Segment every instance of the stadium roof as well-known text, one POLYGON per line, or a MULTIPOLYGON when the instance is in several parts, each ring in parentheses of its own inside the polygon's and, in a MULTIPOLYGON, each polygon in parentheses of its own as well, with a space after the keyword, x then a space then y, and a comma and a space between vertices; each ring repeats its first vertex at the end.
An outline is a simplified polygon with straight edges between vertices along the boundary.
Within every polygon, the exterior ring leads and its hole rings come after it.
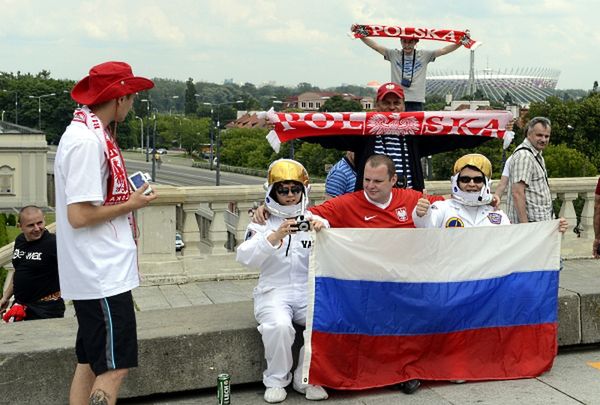
MULTIPOLYGON (((479 90, 489 99, 493 101, 503 101, 509 95, 513 102, 522 104, 534 101, 543 101, 546 97, 553 95, 560 75, 560 71, 546 68, 514 68, 509 70, 497 71, 490 69, 475 72, 474 76, 475 82, 475 91, 479 90)), ((465 73, 451 72, 432 72, 427 77, 427 94, 435 94, 441 96, 452 94, 453 98, 461 98, 469 94, 469 75, 465 73)))

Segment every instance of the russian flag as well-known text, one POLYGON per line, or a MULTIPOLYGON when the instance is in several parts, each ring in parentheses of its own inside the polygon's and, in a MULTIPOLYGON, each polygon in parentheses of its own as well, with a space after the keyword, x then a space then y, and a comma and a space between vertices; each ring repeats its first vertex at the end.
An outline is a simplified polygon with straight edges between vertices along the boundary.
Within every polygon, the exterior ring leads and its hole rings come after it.
POLYGON ((551 368, 557 351, 557 319, 561 237, 558 231, 558 221, 543 222, 497 227, 434 229, 330 229, 317 233, 310 262, 309 289, 305 348, 304 381, 338 389, 363 389, 394 384, 413 379, 432 380, 488 380, 526 378, 537 376, 551 368))

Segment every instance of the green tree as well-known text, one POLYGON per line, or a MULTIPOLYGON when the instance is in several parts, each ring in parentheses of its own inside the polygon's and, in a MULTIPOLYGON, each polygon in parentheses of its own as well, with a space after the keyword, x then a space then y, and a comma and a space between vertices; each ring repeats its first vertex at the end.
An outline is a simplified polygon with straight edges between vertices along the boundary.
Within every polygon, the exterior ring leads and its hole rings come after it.
POLYGON ((452 174, 453 167, 456 160, 463 155, 470 153, 479 153, 484 155, 491 161, 493 170, 493 178, 499 178, 503 167, 503 156, 508 156, 511 152, 503 153, 502 144, 502 140, 498 139, 492 139, 477 147, 470 149, 460 149, 435 155, 432 156, 433 176, 434 180, 448 180, 452 174))
POLYGON ((190 155, 200 150, 202 145, 209 143, 209 133, 211 126, 211 122, 209 118, 191 118, 187 119, 183 119, 177 123, 181 145, 190 155))
POLYGON ((221 154, 221 160, 223 164, 242 167, 250 167, 260 169, 266 169, 272 160, 276 160, 276 154, 268 143, 266 137, 268 130, 261 128, 233 128, 221 132, 220 138, 222 143, 221 154))
POLYGON ((190 78, 186 81, 185 100, 185 104, 184 111, 185 115, 189 115, 196 114, 198 107, 198 102, 195 95, 197 94, 196 87, 192 78, 190 78))
POLYGON ((305 142, 299 142, 299 144, 296 148, 295 159, 302 163, 305 167, 310 175, 314 177, 326 177, 325 165, 335 164, 345 153, 344 151, 340 151, 333 149, 326 149, 317 144, 305 142))
POLYGON ((597 174, 597 170, 593 163, 582 153, 563 144, 558 145, 549 145, 543 152, 545 162, 549 177, 583 177, 594 176, 597 174))
POLYGON ((301 94, 305 92, 320 92, 319 88, 315 86, 313 86, 309 83, 305 82, 301 82, 297 85, 296 90, 296 94, 301 94))
POLYGON ((548 117, 552 122, 551 144, 563 144, 582 153, 598 168, 600 168, 600 94, 592 93, 578 100, 562 100, 556 97, 548 97, 544 102, 532 103, 527 118, 538 116, 548 117))
POLYGON ((325 102, 319 109, 319 111, 334 112, 348 112, 363 111, 361 103, 355 100, 348 100, 339 95, 335 95, 325 101, 325 102))
POLYGON ((444 97, 440 95, 430 95, 426 96, 426 101, 424 106, 424 110, 427 111, 443 111, 445 106, 446 106, 445 97, 444 97))

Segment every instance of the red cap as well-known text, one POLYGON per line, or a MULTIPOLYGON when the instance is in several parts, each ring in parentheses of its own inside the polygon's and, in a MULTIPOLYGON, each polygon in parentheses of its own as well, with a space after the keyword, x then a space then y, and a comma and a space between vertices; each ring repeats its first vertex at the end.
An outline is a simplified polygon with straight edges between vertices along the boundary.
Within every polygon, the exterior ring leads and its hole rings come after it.
POLYGON ((73 100, 80 104, 89 105, 97 104, 141 91, 153 88, 155 83, 146 78, 134 76, 130 65, 123 62, 116 62, 112 61, 100 64, 91 68, 88 76, 77 83, 70 93, 73 100))
POLYGON ((387 94, 392 93, 396 95, 400 98, 404 100, 404 92, 401 86, 393 82, 389 82, 384 84, 380 86, 377 92, 376 101, 379 101, 384 98, 387 94))

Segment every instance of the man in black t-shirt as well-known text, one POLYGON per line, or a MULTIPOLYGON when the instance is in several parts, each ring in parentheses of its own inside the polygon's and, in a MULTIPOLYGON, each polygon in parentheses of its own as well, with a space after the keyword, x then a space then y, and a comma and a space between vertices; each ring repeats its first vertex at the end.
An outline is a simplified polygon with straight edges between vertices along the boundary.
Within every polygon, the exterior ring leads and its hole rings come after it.
POLYGON ((40 208, 33 206, 27 206, 20 210, 18 225, 22 232, 15 240, 12 262, 15 272, 0 300, 0 312, 4 312, 7 308, 10 300, 14 294, 15 303, 25 306, 25 320, 55 318, 64 317, 65 306, 60 294, 58 271, 56 243, 55 235, 46 230, 44 215, 40 208))

